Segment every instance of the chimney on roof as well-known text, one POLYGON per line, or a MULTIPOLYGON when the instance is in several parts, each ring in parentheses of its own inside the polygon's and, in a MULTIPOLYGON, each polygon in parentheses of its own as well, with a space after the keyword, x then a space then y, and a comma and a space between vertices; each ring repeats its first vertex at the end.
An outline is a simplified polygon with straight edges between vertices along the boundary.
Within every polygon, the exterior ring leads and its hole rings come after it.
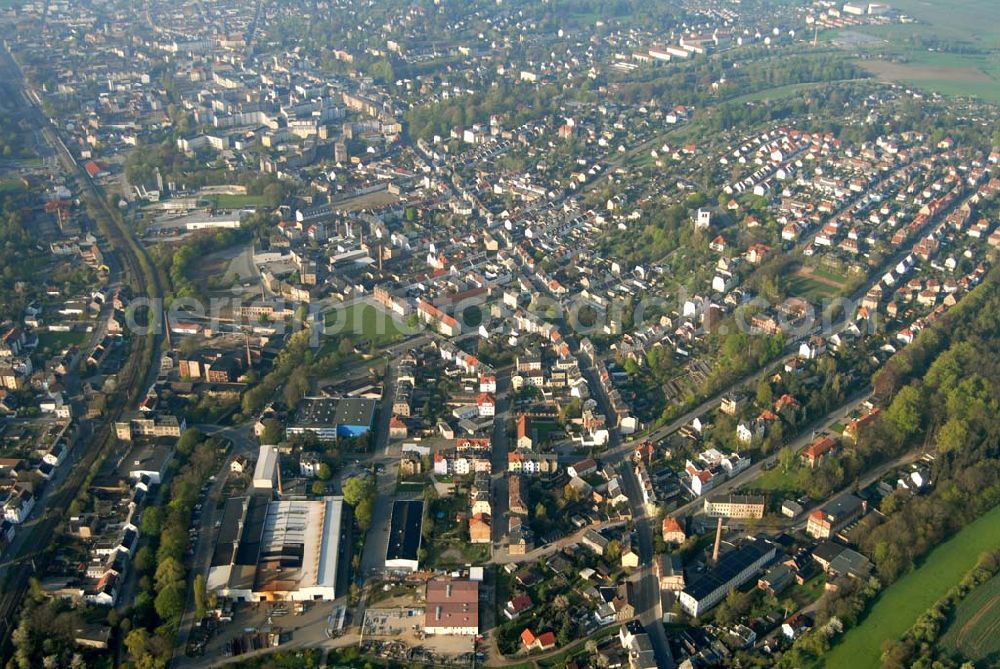
POLYGON ((718 562, 722 533, 722 517, 719 517, 718 520, 715 540, 712 558, 712 563, 715 564, 718 562))

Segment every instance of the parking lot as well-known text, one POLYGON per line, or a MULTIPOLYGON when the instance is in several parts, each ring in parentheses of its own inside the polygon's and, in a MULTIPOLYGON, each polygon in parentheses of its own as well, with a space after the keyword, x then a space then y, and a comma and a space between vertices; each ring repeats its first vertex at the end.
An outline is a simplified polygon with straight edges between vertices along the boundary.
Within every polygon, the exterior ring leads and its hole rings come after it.
MULTIPOLYGON (((290 648, 316 647, 326 644, 338 645, 356 643, 356 635, 353 640, 344 634, 351 624, 349 612, 342 603, 324 602, 281 602, 272 604, 264 603, 238 603, 233 606, 231 621, 216 623, 196 629, 191 640, 199 645, 197 656, 218 658, 235 656, 278 645, 290 648)), ((189 656, 190 666, 195 666, 200 663, 189 656)))

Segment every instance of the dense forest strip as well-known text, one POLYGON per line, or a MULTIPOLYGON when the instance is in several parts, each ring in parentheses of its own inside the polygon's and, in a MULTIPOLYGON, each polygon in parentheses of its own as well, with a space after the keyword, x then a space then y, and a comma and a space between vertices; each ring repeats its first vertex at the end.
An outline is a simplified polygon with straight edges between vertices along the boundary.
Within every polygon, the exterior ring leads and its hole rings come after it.
MULTIPOLYGON (((773 666, 784 667, 823 666, 823 658, 838 641, 839 630, 867 624, 884 616, 871 615, 880 592, 893 593, 894 584, 922 564, 936 564, 926 557, 937 547, 1000 504, 1000 374, 1000 270, 994 269, 984 282, 877 373, 872 383, 886 408, 869 428, 862 432, 856 448, 869 450, 889 459, 923 444, 937 447, 931 473, 934 489, 921 497, 899 490, 883 499, 878 513, 870 513, 860 523, 858 549, 875 563, 875 575, 866 581, 848 580, 837 592, 828 594, 818 603, 816 627, 778 657, 762 658, 748 657, 746 666, 773 666)), ((884 659, 886 668, 914 666, 926 649, 903 644, 891 647, 884 659)), ((948 569, 953 583, 971 563, 948 569)), ((968 550, 970 560, 974 560, 985 546, 968 550)), ((958 667, 939 659, 941 668, 958 667)), ((982 538, 997 541, 995 531, 982 538)), ((897 637, 906 630, 906 624, 894 632, 897 637)))

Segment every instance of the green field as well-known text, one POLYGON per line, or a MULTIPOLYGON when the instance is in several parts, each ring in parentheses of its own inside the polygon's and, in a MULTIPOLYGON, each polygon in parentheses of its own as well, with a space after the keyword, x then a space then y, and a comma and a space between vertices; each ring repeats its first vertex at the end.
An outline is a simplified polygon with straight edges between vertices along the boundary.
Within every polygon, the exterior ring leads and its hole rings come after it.
POLYGON ((953 619, 939 643, 942 648, 949 652, 959 652, 964 658, 982 666, 997 666, 1000 661, 1000 575, 995 577, 978 587, 963 599, 955 609, 953 619))
POLYGON ((880 595, 862 622, 856 627, 847 632, 818 665, 827 669, 880 669, 881 644, 887 639, 898 640, 921 614, 942 597, 974 567, 982 552, 1000 548, 1000 506, 985 514, 932 552, 923 564, 903 577, 880 595))
POLYGON ((926 0, 903 0, 892 3, 892 7, 915 19, 914 23, 852 27, 844 31, 829 31, 823 35, 824 39, 849 39, 846 48, 882 58, 878 60, 865 60, 858 62, 881 78, 952 96, 976 96, 988 101, 1000 102, 1000 23, 995 0, 964 0, 948 3, 933 3, 926 0), (855 43, 848 36, 860 33, 875 38, 871 43, 855 43))
POLYGON ((1000 24, 998 20, 996 0, 954 0, 950 2, 933 2, 929 0, 895 0, 890 4, 894 8, 934 27, 935 33, 940 39, 968 41, 984 48, 1000 49, 1000 24))
POLYGON ((23 186, 20 180, 14 179, 8 180, 0 181, 0 197, 19 193, 23 190, 23 186))
POLYGON ((363 338, 371 340, 376 346, 380 346, 397 341, 412 333, 410 328, 406 324, 396 320, 377 307, 363 303, 358 303, 346 308, 335 308, 325 314, 325 324, 327 328, 327 334, 335 335, 339 334, 349 336, 356 340, 363 338))
POLYGON ((758 477, 746 485, 750 488, 764 492, 783 493, 794 495, 801 494, 802 491, 797 483, 798 478, 797 469, 792 469, 786 472, 780 466, 764 472, 758 477))
POLYGON ((44 331, 38 333, 38 344, 37 349, 41 351, 47 349, 51 351, 58 351, 72 345, 79 345, 83 343, 86 337, 86 333, 76 331, 62 332, 44 331))
POLYGON ((254 207, 258 207, 264 205, 264 197, 257 195, 247 195, 219 194, 206 196, 199 199, 215 209, 234 209, 254 207))
POLYGON ((788 282, 788 291, 790 295, 794 295, 810 301, 833 298, 839 294, 839 290, 825 283, 800 275, 793 275, 788 282))

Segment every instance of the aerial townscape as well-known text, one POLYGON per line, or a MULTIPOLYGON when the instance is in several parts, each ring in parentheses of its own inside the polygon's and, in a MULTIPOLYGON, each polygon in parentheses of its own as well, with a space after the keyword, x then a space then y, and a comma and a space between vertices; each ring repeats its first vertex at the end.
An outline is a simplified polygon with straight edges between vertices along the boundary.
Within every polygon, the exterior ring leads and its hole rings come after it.
POLYGON ((0 669, 434 669, 450 667, 533 669, 988 669, 1000 667, 1000 2, 991 0, 0 0, 0 669))

